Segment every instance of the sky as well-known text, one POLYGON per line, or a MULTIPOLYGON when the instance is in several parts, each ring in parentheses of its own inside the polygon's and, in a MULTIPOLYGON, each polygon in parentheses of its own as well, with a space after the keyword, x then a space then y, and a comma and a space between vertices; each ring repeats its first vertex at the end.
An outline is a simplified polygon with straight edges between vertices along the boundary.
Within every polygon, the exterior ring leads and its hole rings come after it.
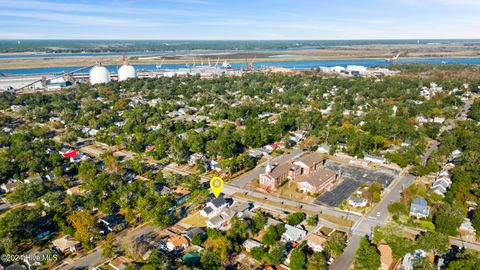
POLYGON ((0 39, 149 39, 165 40, 178 39, 201 40, 280 40, 289 39, 296 40, 379 39, 476 39, 480 38, 480 0, 293 0, 122 0, 113 1, 95 0, 0 0, 0 39))

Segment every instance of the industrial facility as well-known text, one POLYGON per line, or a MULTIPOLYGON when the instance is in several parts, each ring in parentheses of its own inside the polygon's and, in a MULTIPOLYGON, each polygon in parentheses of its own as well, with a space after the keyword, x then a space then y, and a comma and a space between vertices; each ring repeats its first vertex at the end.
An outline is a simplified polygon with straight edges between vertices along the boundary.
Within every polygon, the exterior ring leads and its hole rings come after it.
POLYGON ((99 63, 98 63, 90 69, 89 74, 89 80, 90 84, 94 85, 96 84, 107 83, 111 81, 111 76, 109 70, 105 67, 103 66, 99 63))
POLYGON ((210 64, 210 59, 208 59, 208 64, 203 65, 203 59, 200 65, 195 65, 195 58, 192 65, 186 65, 185 67, 176 69, 161 69, 161 65, 157 64, 153 70, 142 70, 138 71, 134 66, 128 63, 128 58, 124 56, 120 60, 122 66, 103 66, 99 61, 93 65, 79 68, 72 71, 54 74, 16 77, 11 76, 0 78, 0 91, 26 92, 47 91, 57 91, 72 86, 83 84, 95 85, 115 81, 119 82, 138 77, 143 78, 166 77, 190 75, 199 75, 203 77, 211 77, 225 75, 239 75, 245 72, 257 70, 253 66, 254 57, 252 61, 246 61, 246 69, 232 69, 231 64, 227 62, 219 63, 220 58, 214 64, 210 64))

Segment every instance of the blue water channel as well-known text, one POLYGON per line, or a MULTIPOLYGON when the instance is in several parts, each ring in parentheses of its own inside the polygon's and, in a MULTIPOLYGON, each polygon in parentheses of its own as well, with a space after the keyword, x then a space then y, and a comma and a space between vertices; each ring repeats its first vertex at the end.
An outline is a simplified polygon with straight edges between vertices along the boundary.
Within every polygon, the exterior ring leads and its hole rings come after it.
MULTIPOLYGON (((359 59, 355 60, 316 60, 294 61, 266 62, 255 62, 254 65, 256 68, 265 67, 279 67, 293 69, 306 69, 317 68, 321 66, 329 67, 338 66, 357 65, 369 67, 374 66, 382 66, 386 67, 392 64, 382 59, 359 59)), ((41 68, 19 69, 0 69, 0 76, 36 75, 43 74, 57 74, 65 72, 72 72, 82 67, 77 66, 72 67, 55 67, 41 68)), ((401 59, 397 62, 401 64, 412 63, 441 64, 480 64, 480 58, 431 58, 427 59, 401 59)), ((152 71, 157 69, 155 64, 142 64, 140 65, 134 65, 137 70, 143 70, 152 71)), ((186 64, 163 64, 161 68, 164 69, 175 69, 184 68, 186 64)), ((240 69, 245 68, 245 63, 232 63, 232 69, 240 69)), ((117 66, 114 65, 110 66, 106 66, 111 72, 116 73, 118 68, 117 66)), ((88 72, 88 69, 80 71, 84 73, 88 72)))

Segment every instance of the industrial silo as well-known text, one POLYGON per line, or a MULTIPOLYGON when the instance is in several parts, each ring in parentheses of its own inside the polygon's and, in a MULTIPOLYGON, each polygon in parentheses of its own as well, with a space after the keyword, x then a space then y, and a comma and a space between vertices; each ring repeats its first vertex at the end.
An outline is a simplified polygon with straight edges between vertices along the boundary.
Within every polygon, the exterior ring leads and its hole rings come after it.
POLYGON ((135 78, 136 76, 136 71, 134 67, 131 65, 125 64, 121 66, 118 71, 118 81, 123 81, 128 79, 129 78, 135 78))
POLYGON ((91 68, 89 75, 90 84, 95 85, 95 84, 106 83, 110 82, 111 76, 110 78, 110 73, 106 67, 102 66, 98 64, 91 68))

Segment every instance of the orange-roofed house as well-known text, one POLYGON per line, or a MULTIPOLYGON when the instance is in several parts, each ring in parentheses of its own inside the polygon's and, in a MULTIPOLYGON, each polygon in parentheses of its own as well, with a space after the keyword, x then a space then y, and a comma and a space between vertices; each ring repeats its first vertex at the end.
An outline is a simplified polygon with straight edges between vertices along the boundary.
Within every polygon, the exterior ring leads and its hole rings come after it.
POLYGON ((173 236, 168 240, 167 245, 166 244, 168 250, 172 251, 175 250, 184 249, 188 247, 188 239, 183 236, 173 236))

